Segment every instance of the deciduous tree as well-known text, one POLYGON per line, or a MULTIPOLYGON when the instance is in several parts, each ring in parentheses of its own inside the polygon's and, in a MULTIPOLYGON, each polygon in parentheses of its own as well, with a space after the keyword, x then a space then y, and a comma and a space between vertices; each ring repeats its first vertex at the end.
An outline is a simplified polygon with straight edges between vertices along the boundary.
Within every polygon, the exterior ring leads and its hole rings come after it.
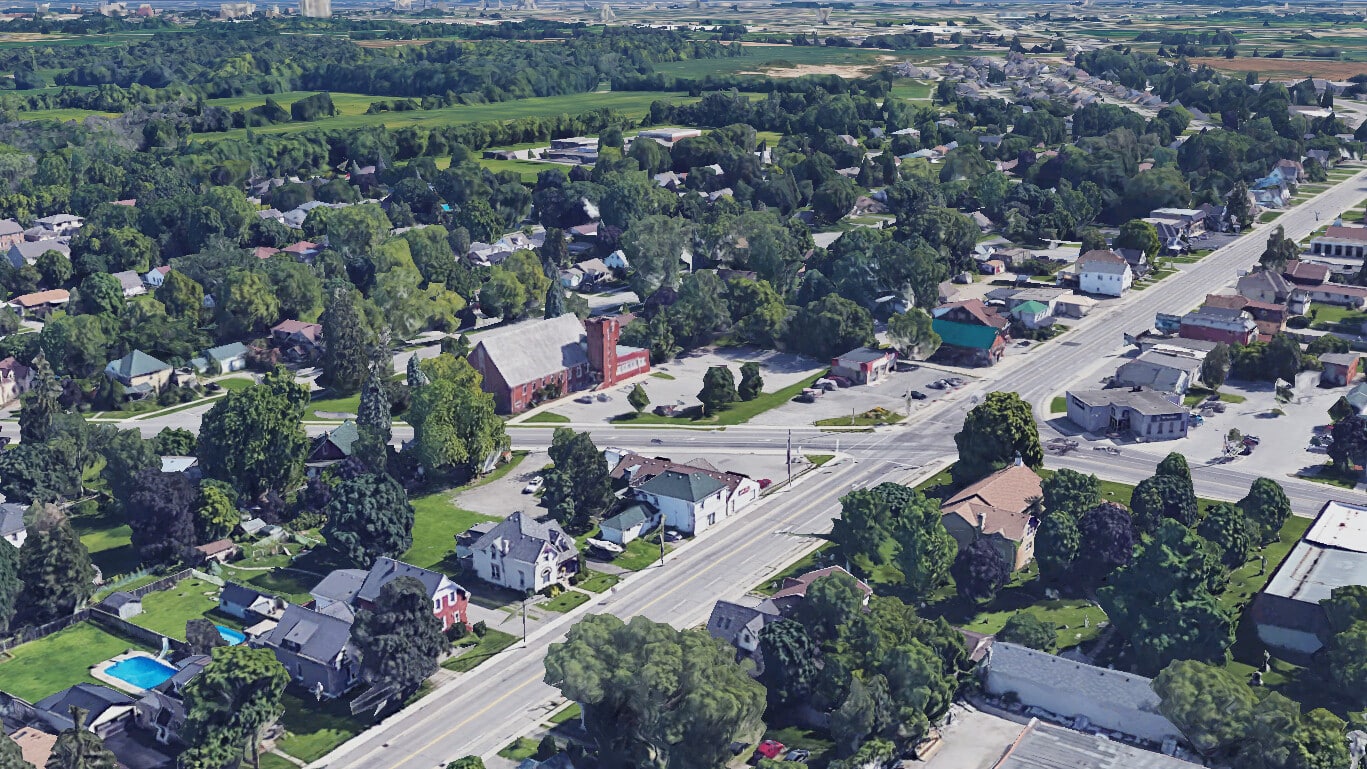
POLYGON ((974 407, 966 416, 962 430, 954 436, 960 458, 953 468, 954 478, 961 483, 972 482, 1006 466, 1018 455, 1028 467, 1037 468, 1043 465, 1043 453, 1037 428, 1030 405, 1014 392, 995 391, 987 394, 982 403, 974 407))
POLYGON ((1010 578, 1011 569, 997 548, 984 538, 978 537, 966 548, 961 549, 954 560, 951 572, 960 595, 972 601, 983 601, 990 600, 1010 578))
POLYGON ((181 765, 187 769, 217 769, 240 760, 245 752, 259 768, 259 747, 264 731, 284 713, 283 696, 290 675, 269 648, 255 648, 245 645, 213 648, 211 662, 185 686, 186 719, 183 731, 188 748, 181 757, 181 765))
POLYGON ((144 565, 172 564, 184 560, 190 556, 196 543, 195 521, 193 509, 197 494, 195 486, 184 473, 164 473, 158 468, 142 470, 135 475, 127 507, 129 524, 132 530, 132 543, 144 565))
POLYGON ((1076 517, 1099 505, 1102 501, 1100 483, 1095 475, 1086 475, 1070 469, 1062 468, 1042 480, 1042 504, 1046 517, 1061 513, 1076 517))
POLYGON ((764 660, 764 668, 758 680, 765 685, 771 705, 786 707, 801 703, 808 697, 816 681, 819 670, 819 651, 803 625, 790 619, 779 619, 764 626, 759 633, 759 649, 764 660))
POLYGON ((741 399, 736 387, 734 377, 728 366, 724 365, 710 366, 704 375, 702 389, 698 394, 698 398, 702 405, 702 412, 704 416, 714 415, 731 403, 735 402, 741 399))
POLYGON ((283 492, 295 488, 301 476, 309 441, 300 423, 309 397, 307 387, 294 381, 293 375, 282 368, 264 376, 261 383, 229 393, 215 404, 202 420, 197 455, 205 476, 230 483, 246 497, 255 498, 269 490, 283 492))
POLYGON ((615 500, 612 492, 610 470, 602 453, 596 446, 587 432, 576 432, 567 428, 556 428, 549 452, 554 467, 546 473, 543 498, 552 516, 570 531, 586 531, 597 518, 608 510, 615 500))
POLYGON ((638 382, 633 387, 628 396, 628 402, 636 412, 642 412, 650 403, 649 397, 642 385, 638 382))
POLYGON ((753 400, 762 394, 764 384, 758 362, 750 361, 742 364, 741 369, 742 378, 737 390, 740 400, 745 401, 753 400))
POLYGON ((1202 383, 1211 390, 1216 391, 1225 383, 1230 369, 1231 362, 1229 346, 1223 343, 1218 343, 1207 355, 1202 363, 1199 376, 1202 383))
POLYGON ((1211 507, 1197 528, 1198 535, 1216 547, 1222 562, 1230 569, 1236 569, 1243 565, 1246 560, 1255 540, 1254 527, 1240 508, 1228 503, 1218 503, 1211 507))
POLYGON ((995 637, 999 640, 1008 642, 1051 653, 1056 648, 1058 627, 1055 623, 1041 620, 1034 614, 1028 611, 1020 611, 1010 617, 995 637))
POLYGON ((195 528, 200 542, 212 542, 227 536, 241 520, 235 501, 236 493, 232 486, 224 482, 210 479, 200 481, 198 498, 195 503, 194 514, 195 528))
POLYGON ((1094 582, 1098 582, 1108 576, 1115 569, 1129 563, 1137 536, 1130 516, 1123 506, 1113 503, 1103 503, 1084 514, 1078 521, 1080 544, 1078 552, 1086 552, 1088 557, 1074 562, 1075 571, 1080 571, 1094 582))
POLYGON ((932 320, 926 311, 918 307, 914 307, 905 312, 892 315, 888 320, 887 324, 889 339, 905 357, 925 359, 933 355, 940 345, 941 339, 932 327, 932 320))
POLYGON ((1079 553, 1081 542, 1081 538, 1076 519, 1068 513, 1057 512, 1048 516, 1041 524, 1036 536, 1036 559, 1039 564, 1042 578, 1061 582, 1069 573, 1079 553))
POLYGON ((1350 472, 1354 466, 1367 464, 1367 417, 1360 415, 1353 415, 1334 424, 1331 431, 1332 441, 1327 450, 1337 469, 1341 472, 1350 472))
POLYGON ((187 620, 185 628, 186 642, 190 646, 192 654, 203 655, 211 654, 213 649, 229 645, 212 620, 201 617, 187 620))

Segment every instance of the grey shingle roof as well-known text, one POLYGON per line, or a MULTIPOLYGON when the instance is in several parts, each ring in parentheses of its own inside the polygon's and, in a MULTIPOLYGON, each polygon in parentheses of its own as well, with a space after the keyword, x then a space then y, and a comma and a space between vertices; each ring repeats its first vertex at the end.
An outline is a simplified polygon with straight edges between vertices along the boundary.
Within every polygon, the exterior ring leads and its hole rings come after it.
POLYGON ((315 599, 322 598, 345 603, 350 603, 355 598, 367 576, 367 571, 360 569, 339 569, 331 572, 309 592, 315 599))
POLYGON ((35 708, 48 714, 47 720, 56 725, 60 723, 71 726, 70 709, 73 705, 86 713, 86 724, 93 723, 109 708, 124 705, 132 706, 134 699, 127 694, 105 686, 95 684, 81 683, 49 696, 35 704, 35 708))
POLYGON ((520 323, 498 331, 482 334, 471 354, 472 359, 482 354, 499 372, 509 386, 523 384, 588 362, 587 355, 580 341, 583 334, 582 324, 572 313, 550 319, 520 323))
POLYGON ((0 507, 0 537, 9 536, 25 529, 24 519, 25 507, 15 503, 2 503, 0 507))
POLYGON ((356 597, 362 601, 375 602, 385 584, 402 577, 409 577, 417 580, 423 585, 429 598, 433 598, 449 579, 443 574, 386 557, 379 557, 366 575, 356 597))
POLYGON ((783 617, 773 601, 767 599, 754 606, 747 606, 727 601, 717 601, 707 623, 707 630, 709 634, 734 646, 742 629, 748 628, 756 635, 766 625, 783 617))
POLYGON ((1117 713, 1127 711, 1150 714, 1158 714, 1159 698, 1151 686, 1151 679, 1122 671, 1101 668, 1014 644, 998 641, 993 646, 986 664, 991 674, 1001 674, 1015 680, 1024 680, 1059 691, 1065 691, 1080 703, 1103 703, 1108 710, 1117 713))
POLYGON ((351 624, 344 620, 295 605, 289 605, 276 626, 262 639, 268 646, 280 648, 305 658, 329 665, 345 650, 351 639, 351 624))
POLYGON ((494 547, 500 541, 507 540, 507 557, 528 562, 534 562, 547 543, 560 552, 578 552, 573 539, 554 521, 542 523, 519 511, 515 512, 474 543, 472 550, 479 551, 494 547))
POLYGON ((662 497, 684 500, 695 503, 726 487, 724 484, 704 472, 684 473, 673 470, 666 470, 639 487, 640 491, 662 497))

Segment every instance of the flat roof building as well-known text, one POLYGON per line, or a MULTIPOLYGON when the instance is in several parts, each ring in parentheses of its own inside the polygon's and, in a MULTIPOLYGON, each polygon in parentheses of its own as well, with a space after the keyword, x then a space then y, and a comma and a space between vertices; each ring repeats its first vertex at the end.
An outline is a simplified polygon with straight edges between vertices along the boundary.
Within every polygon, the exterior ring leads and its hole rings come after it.
POLYGON ((1189 428, 1190 413, 1182 404, 1151 390, 1139 388, 1083 391, 1068 391, 1067 396, 1067 413, 1070 420, 1089 433, 1122 433, 1143 440, 1170 440, 1185 437, 1189 428))

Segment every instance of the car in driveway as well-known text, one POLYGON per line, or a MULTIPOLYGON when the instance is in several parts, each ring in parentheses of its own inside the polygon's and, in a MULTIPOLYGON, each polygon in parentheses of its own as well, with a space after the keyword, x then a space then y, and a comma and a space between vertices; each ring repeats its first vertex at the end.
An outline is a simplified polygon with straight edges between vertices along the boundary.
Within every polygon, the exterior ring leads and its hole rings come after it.
POLYGON ((768 739, 761 742, 756 751, 759 755, 769 759, 776 759, 785 754, 786 747, 783 743, 776 740, 768 739))
POLYGON ((926 394, 921 391, 913 390, 908 393, 910 397, 915 400, 924 400, 928 398, 926 394))
POLYGON ((544 476, 538 475, 530 480, 522 489, 522 494, 534 494, 542 488, 544 484, 544 476))
POLYGON ((786 754, 784 760, 786 761, 793 762, 806 763, 811 757, 810 751, 803 749, 793 749, 786 754))

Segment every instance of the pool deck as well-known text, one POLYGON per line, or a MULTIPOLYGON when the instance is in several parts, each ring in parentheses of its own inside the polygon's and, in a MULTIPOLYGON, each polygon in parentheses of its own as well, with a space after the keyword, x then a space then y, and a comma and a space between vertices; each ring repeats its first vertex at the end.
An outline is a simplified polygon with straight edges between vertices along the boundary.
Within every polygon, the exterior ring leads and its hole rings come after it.
POLYGON ((99 663, 90 669, 90 675, 99 682, 133 695, 140 695, 146 692, 147 690, 108 673, 108 669, 121 662, 138 657, 148 658, 173 668, 175 667, 169 663, 159 659, 154 655, 144 651, 134 650, 119 655, 99 663))

